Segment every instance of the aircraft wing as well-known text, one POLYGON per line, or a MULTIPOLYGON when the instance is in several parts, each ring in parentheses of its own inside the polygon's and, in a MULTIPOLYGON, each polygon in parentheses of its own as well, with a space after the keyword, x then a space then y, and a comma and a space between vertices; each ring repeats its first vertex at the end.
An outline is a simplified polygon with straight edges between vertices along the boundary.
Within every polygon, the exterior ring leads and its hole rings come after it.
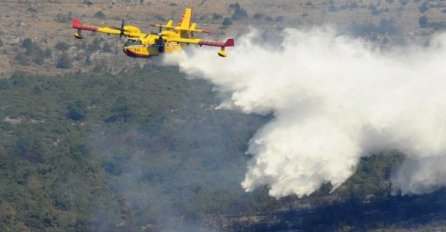
POLYGON ((168 40, 171 41, 186 44, 196 44, 202 46, 211 46, 224 48, 227 47, 233 47, 234 45, 234 39, 230 38, 228 39, 224 42, 210 41, 199 39, 180 38, 173 38, 168 40))
POLYGON ((171 38, 173 39, 169 39, 169 41, 186 44, 196 44, 200 46, 208 46, 219 47, 221 48, 219 52, 218 51, 218 55, 222 57, 226 57, 228 55, 227 54, 225 50, 226 47, 233 47, 234 45, 234 39, 232 38, 227 39, 225 42, 210 41, 199 39, 179 38, 171 38))
POLYGON ((224 48, 227 47, 234 47, 234 40, 233 38, 229 38, 224 42, 211 41, 201 40, 200 41, 198 44, 201 46, 211 46, 224 48))
POLYGON ((77 33, 74 34, 75 37, 79 39, 80 39, 84 38, 81 36, 81 31, 85 30, 86 31, 90 31, 99 32, 111 35, 117 35, 129 37, 138 37, 144 34, 136 27, 132 26, 124 26, 124 24, 122 24, 121 28, 101 27, 92 26, 83 24, 80 19, 74 19, 72 21, 72 28, 77 29, 77 33))

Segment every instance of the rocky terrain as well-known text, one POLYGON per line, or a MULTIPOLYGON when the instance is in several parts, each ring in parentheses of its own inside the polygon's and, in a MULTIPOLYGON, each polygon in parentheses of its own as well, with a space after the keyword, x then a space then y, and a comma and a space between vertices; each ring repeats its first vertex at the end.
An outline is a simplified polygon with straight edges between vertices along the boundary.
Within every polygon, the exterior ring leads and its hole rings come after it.
POLYGON ((121 19, 125 19, 128 24, 135 25, 146 31, 154 30, 149 25, 153 23, 164 22, 170 18, 177 20, 184 7, 192 7, 194 11, 194 20, 203 27, 216 32, 212 39, 218 39, 228 35, 236 37, 242 35, 252 28, 258 28, 269 39, 275 39, 284 27, 301 28, 325 25, 336 26, 340 32, 364 37, 382 44, 397 44, 410 42, 425 43, 433 33, 440 31, 445 27, 446 5, 443 1, 399 0, 348 1, 340 0, 294 1, 290 0, 270 1, 263 0, 257 1, 220 1, 198 0, 177 1, 121 0, 106 1, 82 0, 71 1, 61 0, 22 0, 18 1, 2 0, 0 4, 0 74, 5 77, 16 71, 22 71, 41 74, 55 74, 91 70, 96 67, 113 71, 126 67, 132 67, 137 64, 142 65, 150 61, 137 61, 127 58, 121 51, 123 39, 100 35, 87 35, 85 40, 79 41, 72 38, 71 19, 77 16, 88 24, 102 26, 119 26, 121 19))

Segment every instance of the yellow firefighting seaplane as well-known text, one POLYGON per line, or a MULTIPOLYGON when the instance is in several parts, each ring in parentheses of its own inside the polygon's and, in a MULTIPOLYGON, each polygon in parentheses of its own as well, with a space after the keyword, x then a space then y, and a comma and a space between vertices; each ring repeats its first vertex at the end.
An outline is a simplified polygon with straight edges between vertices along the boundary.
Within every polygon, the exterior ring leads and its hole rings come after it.
POLYGON ((169 20, 165 25, 160 24, 150 25, 159 28, 158 33, 143 33, 137 26, 125 25, 123 19, 120 28, 110 27, 98 27, 86 25, 83 24, 80 19, 72 19, 72 27, 78 31, 73 36, 78 39, 82 39, 83 37, 81 33, 83 30, 88 31, 99 32, 111 35, 119 35, 119 37, 127 37, 123 47, 123 52, 130 57, 143 58, 147 58, 165 53, 168 53, 180 51, 185 45, 194 44, 201 46, 209 46, 220 47, 219 56, 226 57, 227 55, 225 48, 234 46, 234 39, 230 38, 223 42, 209 41, 194 37, 194 33, 205 33, 209 34, 210 32, 201 29, 197 29, 196 23, 191 23, 192 13, 192 9, 186 8, 177 26, 173 26, 173 20, 169 20))

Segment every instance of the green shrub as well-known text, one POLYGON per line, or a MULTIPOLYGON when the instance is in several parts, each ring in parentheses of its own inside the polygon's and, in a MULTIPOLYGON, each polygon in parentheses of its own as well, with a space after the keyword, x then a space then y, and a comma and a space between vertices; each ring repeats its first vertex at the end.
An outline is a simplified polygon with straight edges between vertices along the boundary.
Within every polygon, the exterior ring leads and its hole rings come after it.
POLYGON ((64 53, 59 57, 59 58, 56 63, 56 68, 63 69, 68 69, 72 67, 72 61, 68 54, 64 53))
POLYGON ((420 28, 426 28, 430 25, 429 24, 428 20, 426 16, 423 16, 419 18, 419 24, 420 28))
POLYGON ((93 4, 93 2, 89 0, 84 0, 83 3, 84 4, 88 6, 92 6, 93 4))
POLYGON ((232 19, 227 17, 227 18, 224 19, 222 23, 223 26, 227 27, 233 24, 233 23, 232 19))
POLYGON ((218 20, 222 19, 222 15, 219 14, 214 12, 212 15, 212 19, 214 20, 218 20))
POLYGON ((234 3, 236 4, 231 4, 230 3, 229 8, 234 10, 234 11, 231 17, 234 20, 242 20, 248 17, 247 11, 243 8, 241 7, 239 3, 234 3))
POLYGON ((56 42, 55 48, 59 50, 60 51, 64 51, 68 50, 69 46, 67 43, 63 42, 58 42, 57 44, 56 42))
POLYGON ((253 16, 254 19, 259 20, 264 18, 265 16, 261 13, 255 13, 253 16))
POLYGON ((101 11, 99 11, 94 14, 94 18, 101 19, 105 19, 106 18, 105 14, 101 11))
POLYGON ((429 8, 429 3, 430 2, 426 1, 425 2, 424 1, 420 7, 419 6, 419 10, 421 13, 425 13, 429 8))
POLYGON ((26 49, 26 52, 28 55, 32 53, 33 45, 33 43, 31 39, 29 38, 25 38, 22 42, 22 47, 26 49))
POLYGON ((80 100, 78 100, 72 103, 67 106, 67 112, 66 116, 68 120, 69 119, 75 121, 81 121, 85 119, 87 114, 87 108, 85 104, 80 100))
POLYGON ((66 13, 68 14, 60 13, 56 14, 56 16, 54 18, 55 21, 59 23, 64 23, 62 24, 70 23, 70 22, 72 18, 71 12, 66 13))
POLYGON ((130 106, 126 97, 121 96, 116 99, 116 100, 111 110, 111 115, 106 118, 105 121, 107 123, 121 122, 125 123, 129 123, 133 120, 134 116, 134 113, 132 107, 130 106))

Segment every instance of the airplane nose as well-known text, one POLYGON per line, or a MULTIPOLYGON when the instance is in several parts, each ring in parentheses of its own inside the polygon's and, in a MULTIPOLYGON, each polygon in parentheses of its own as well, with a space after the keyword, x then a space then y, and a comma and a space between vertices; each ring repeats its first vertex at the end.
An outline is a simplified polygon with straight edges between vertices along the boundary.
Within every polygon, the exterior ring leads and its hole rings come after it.
POLYGON ((133 55, 131 51, 129 51, 131 50, 126 47, 123 47, 123 51, 125 55, 126 54, 128 56, 133 57, 133 55))

